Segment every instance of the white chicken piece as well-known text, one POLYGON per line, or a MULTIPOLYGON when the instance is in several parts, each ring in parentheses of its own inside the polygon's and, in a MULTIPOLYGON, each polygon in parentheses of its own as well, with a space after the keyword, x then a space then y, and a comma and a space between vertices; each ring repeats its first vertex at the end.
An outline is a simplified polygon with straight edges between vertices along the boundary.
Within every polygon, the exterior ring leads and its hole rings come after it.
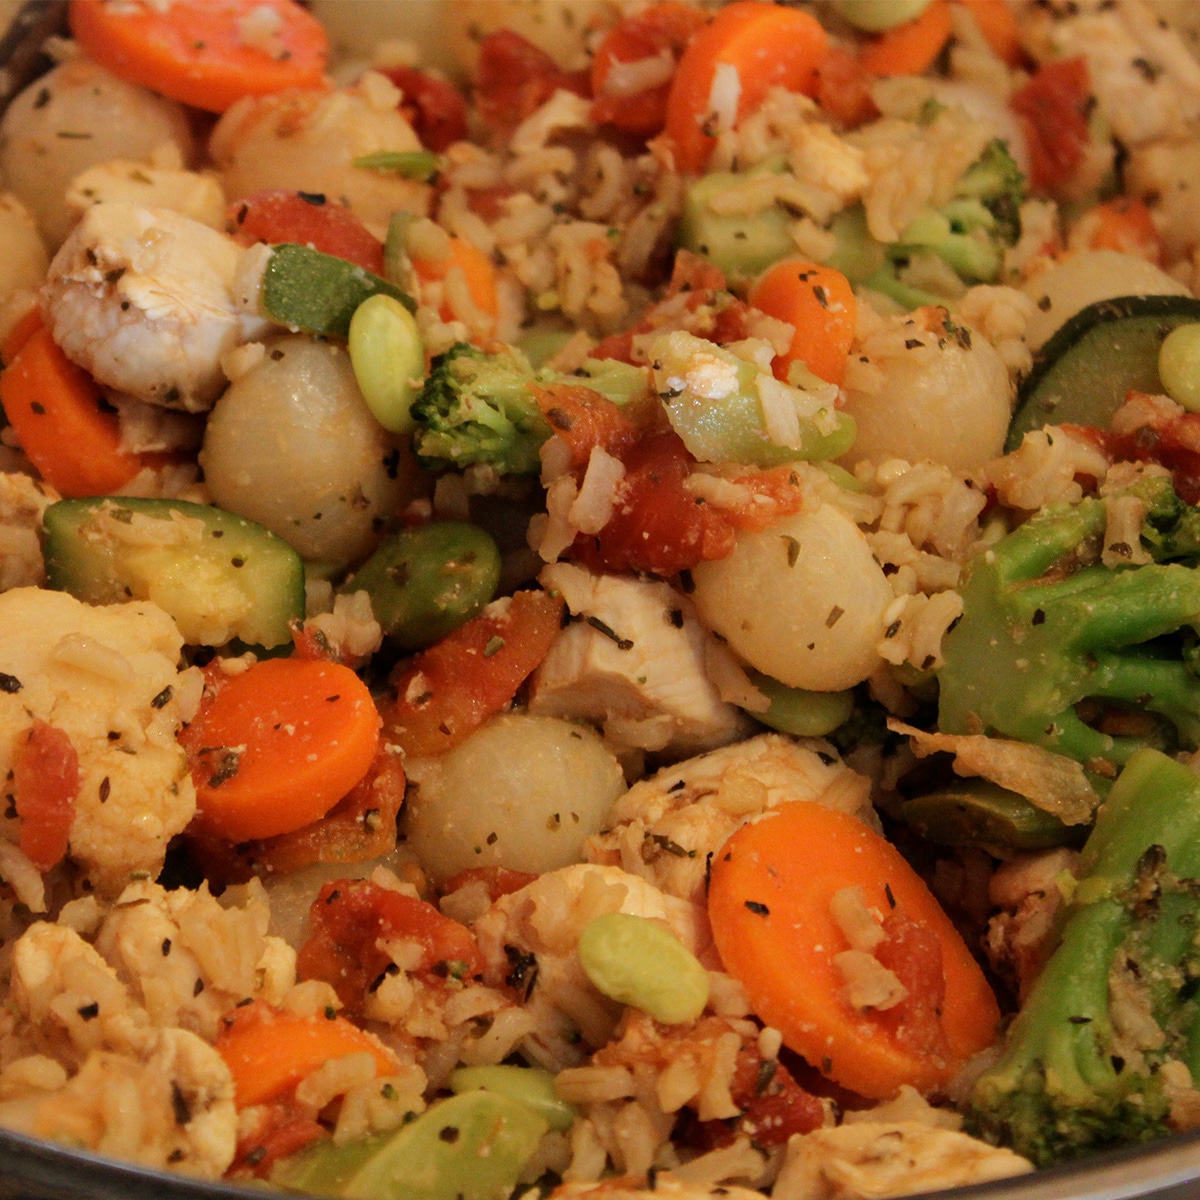
POLYGON ((38 586, 44 582, 44 566, 39 537, 44 509, 58 498, 54 490, 24 473, 0 473, 0 591, 21 586, 38 586))
POLYGON ((151 1032, 145 1013, 132 1004, 127 990, 97 950, 68 926, 37 921, 18 940, 13 951, 11 1003, 27 1024, 39 1051, 73 1069, 79 1067, 90 1053, 101 1050, 131 1054, 144 1045, 151 1032))
POLYGON ((791 800, 815 801, 848 813, 877 828, 878 822, 870 802, 870 781, 844 765, 830 745, 819 741, 795 741, 777 734, 765 734, 669 767, 637 783, 618 799, 609 815, 610 829, 586 842, 585 853, 590 862, 619 866, 648 880, 668 895, 702 905, 709 860, 740 825, 776 805, 791 800))
POLYGON ((219 1179, 231 1163, 236 1149, 238 1123, 232 1078, 220 1054, 195 1035, 180 1029, 157 1030, 141 1056, 133 1057, 102 1051, 95 1052, 63 1089, 43 1099, 36 1109, 30 1132, 112 1157, 205 1179, 219 1179))
POLYGON ((518 891, 499 898, 474 924, 474 932, 486 963, 485 979, 498 985, 503 980, 526 994, 526 1009, 534 1018, 534 1032, 521 1045, 535 1063, 555 1071, 584 1062, 589 1051, 609 1042, 623 1009, 599 993, 584 974, 576 949, 582 929, 597 916, 620 911, 665 922, 680 942, 710 966, 717 967, 705 907, 666 895, 645 880, 612 866, 576 864, 545 874, 518 891))
POLYGON ((561 593, 573 617, 580 618, 561 633, 532 679, 529 710, 532 714, 601 721, 607 741, 618 747, 693 752, 723 745, 746 733, 749 725, 739 709, 722 701, 705 671, 704 629, 695 618, 691 603, 667 584, 614 575, 597 575, 567 562, 548 565, 538 576, 545 589, 561 593))
MULTIPOLYGON (((1158 139, 1177 139, 1187 135, 1200 117, 1200 67, 1181 35, 1140 0, 1118 0, 1114 4, 1083 5, 1043 15, 1032 5, 1027 37, 1045 36, 1048 45, 1034 47, 1038 57, 1067 58, 1082 56, 1087 62, 1089 83, 1101 115, 1108 120, 1117 139, 1130 150, 1158 139)), ((1170 5, 1170 9, 1185 10, 1189 5, 1170 5)))
POLYGON ((52 336, 68 357, 86 369, 102 384, 149 403, 196 412, 208 410, 226 385, 220 358, 266 330, 266 321, 237 307, 232 290, 245 251, 225 235, 170 210, 115 202, 90 207, 52 262, 40 299, 52 336))
POLYGON ((278 1004, 295 980, 295 951, 279 938, 265 935, 271 912, 262 885, 256 880, 246 887, 242 905, 231 903, 235 889, 228 889, 220 904, 204 884, 199 890, 177 889, 169 891, 147 880, 127 887, 99 930, 95 946, 130 988, 156 1026, 180 1026, 212 1042, 219 1030, 221 1017, 240 1002, 252 997, 278 1004))
POLYGON ((992 1146, 965 1134, 913 1121, 870 1122, 865 1121, 793 1135, 788 1142, 786 1160, 772 1193, 775 1200, 876 1200, 985 1182, 1033 1171, 1032 1163, 1009 1150, 992 1146))
MULTIPOLYGON (((182 722, 180 694, 187 686, 176 669, 183 641, 172 619, 152 602, 138 602, 102 607, 87 606, 66 593, 16 587, 0 595, 0 774, 9 774, 34 721, 44 721, 67 735, 79 759, 79 784, 74 799, 68 852, 100 896, 117 896, 132 876, 156 876, 161 869, 168 841, 185 828, 195 811, 195 793, 184 753, 175 736, 182 722)), ((16 842, 19 822, 13 817, 0 819, 0 837, 16 842)))
POLYGON ((72 180, 66 194, 66 204, 76 218, 95 204, 121 202, 171 210, 216 230, 224 231, 225 197, 219 181, 214 175, 175 167, 161 166, 123 159, 114 159, 88 168, 72 180))

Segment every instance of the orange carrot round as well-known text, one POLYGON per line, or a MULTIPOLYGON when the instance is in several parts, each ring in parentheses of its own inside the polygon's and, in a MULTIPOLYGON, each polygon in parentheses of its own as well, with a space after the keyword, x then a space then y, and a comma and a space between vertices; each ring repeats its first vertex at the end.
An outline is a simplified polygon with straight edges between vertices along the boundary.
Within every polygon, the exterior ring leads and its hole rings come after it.
POLYGON ((1140 255, 1159 265, 1164 256, 1162 240, 1146 202, 1137 198, 1120 196, 1095 206, 1081 217, 1080 226, 1087 234, 1087 243, 1090 249, 1111 249, 1140 255))
POLYGON ((237 1108, 262 1104, 284 1094, 328 1060, 366 1051, 374 1057, 378 1076, 393 1074, 397 1065, 393 1057, 377 1039, 331 1011, 319 1016, 305 1016, 275 1010, 260 1001, 232 1011, 226 1018, 215 1044, 233 1076, 237 1108))
POLYGON ((713 859, 708 905, 714 938, 726 970, 742 982, 758 1017, 782 1032, 785 1043, 839 1084, 870 1098, 887 1098, 907 1083, 925 1092, 944 1085, 971 1055, 993 1043, 1000 1014, 992 991, 954 926, 918 876, 888 841, 851 816, 811 801, 782 804, 769 815, 736 831, 713 859), (846 983, 833 957, 851 947, 829 908, 835 892, 860 886, 865 904, 885 917, 884 928, 898 918, 901 937, 893 939, 891 967, 901 976, 903 957, 923 940, 933 948, 934 979, 910 983, 910 994, 892 1011, 865 1012, 853 1008, 846 996, 846 983), (924 1046, 910 1035, 919 1020, 933 1027, 924 1046))
POLYGON ((957 0, 974 18, 982 34, 995 54, 1011 66, 1020 66, 1024 57, 1016 18, 1007 0, 957 0))
POLYGON ((19 333, 25 335, 25 340, 0 376, 0 403, 24 450, 43 478, 65 498, 103 495, 117 491, 141 470, 143 463, 139 456, 123 448, 117 414, 102 407, 102 392, 88 373, 69 360, 40 323, 31 333, 29 324, 21 321, 5 343, 8 347, 19 333))
POLYGON ((747 300, 752 307, 793 325, 796 331, 790 348, 774 360, 773 369, 778 378, 785 380, 792 362, 801 361, 816 375, 827 382, 841 384, 849 351, 855 332, 856 302, 849 280, 837 270, 796 258, 783 260, 766 269, 751 289, 747 300))
POLYGON ((370 692, 353 671, 337 663, 284 658, 264 660, 224 682, 181 736, 197 790, 198 820, 201 830, 237 842, 292 832, 321 818, 366 775, 378 748, 380 719, 370 692))
MULTIPOLYGON (((419 258, 413 259, 413 269, 423 281, 444 280, 452 269, 457 268, 462 271, 471 300, 479 310, 493 317, 498 313, 495 269, 489 257, 463 238, 452 235, 450 255, 442 260, 419 258)), ((448 302, 444 302, 441 309, 442 320, 453 320, 453 312, 448 302)))
POLYGON ((321 23, 293 0, 172 0, 168 5, 146 0, 70 0, 70 24, 73 35, 89 56, 122 78, 206 111, 223 112, 242 97, 270 94, 290 87, 322 87, 329 42, 321 23))
POLYGON ((933 0, 918 17, 888 30, 864 46, 860 54, 860 61, 863 67, 873 74, 883 76, 918 75, 926 71, 934 62, 950 38, 952 31, 952 13, 948 0, 933 0))
POLYGON ((711 22, 692 39, 678 64, 667 100, 665 132, 674 142, 677 169, 690 174, 702 170, 712 149, 712 92, 720 68, 734 68, 739 86, 736 115, 739 119, 762 104, 771 88, 778 86, 814 96, 818 87, 817 72, 829 48, 825 32, 817 20, 807 12, 757 0, 740 0, 718 11, 711 22))

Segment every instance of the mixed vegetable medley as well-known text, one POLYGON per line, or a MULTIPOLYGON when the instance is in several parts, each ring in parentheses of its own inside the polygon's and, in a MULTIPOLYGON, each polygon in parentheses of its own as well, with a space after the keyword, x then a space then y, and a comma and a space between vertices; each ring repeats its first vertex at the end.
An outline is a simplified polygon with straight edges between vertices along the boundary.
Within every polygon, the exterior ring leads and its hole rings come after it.
POLYGON ((74 0, 45 72, 12 100, 0 132, 0 770, 7 780, 0 832, 0 1127, 187 1175, 370 1200, 507 1200, 511 1196, 880 1198, 995 1179, 1200 1127, 1200 9, 1166 0, 373 0, 74 0))

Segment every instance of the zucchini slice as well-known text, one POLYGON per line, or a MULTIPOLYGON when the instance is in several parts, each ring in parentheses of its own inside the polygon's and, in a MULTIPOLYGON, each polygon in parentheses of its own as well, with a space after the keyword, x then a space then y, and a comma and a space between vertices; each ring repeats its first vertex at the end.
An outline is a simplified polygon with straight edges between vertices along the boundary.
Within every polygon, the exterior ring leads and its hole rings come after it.
POLYGON ((211 506, 175 500, 103 497, 60 501, 47 507, 44 518, 47 584, 90 604, 110 604, 136 600, 152 600, 173 617, 187 645, 222 645, 236 637, 247 644, 271 648, 291 641, 290 622, 303 618, 305 607, 304 570, 300 557, 289 544, 259 524, 211 506))
POLYGON ((1130 389, 1159 394, 1163 389, 1158 375, 1158 352, 1164 338, 1180 324, 1200 322, 1200 300, 1180 295, 1137 295, 1097 301, 1076 313, 1035 353, 1032 370, 1021 385, 1006 444, 1006 451, 1018 448, 1025 433, 1047 426, 1069 423, 1106 428, 1130 389))

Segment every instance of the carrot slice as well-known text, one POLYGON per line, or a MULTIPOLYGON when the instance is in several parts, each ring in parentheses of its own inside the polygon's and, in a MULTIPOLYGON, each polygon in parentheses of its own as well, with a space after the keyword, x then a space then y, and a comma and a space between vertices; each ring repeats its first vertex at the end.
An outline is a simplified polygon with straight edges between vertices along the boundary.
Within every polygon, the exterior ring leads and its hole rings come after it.
POLYGON ((1087 233, 1087 245, 1093 249, 1114 249, 1122 252, 1137 254, 1156 264, 1161 264, 1164 256, 1163 243, 1148 206, 1138 198, 1121 196, 1102 203, 1089 210, 1080 220, 1080 229, 1087 233))
POLYGON ((222 113, 242 97, 264 95, 288 88, 321 88, 329 46, 322 24, 293 0, 172 0, 168 5, 148 0, 70 0, 70 27, 74 36, 89 56, 122 78, 203 110, 222 113))
POLYGON ((371 766, 378 748, 380 719, 369 690, 349 668, 330 662, 282 658, 264 660, 225 682, 181 735, 197 791, 198 823, 201 831, 239 842, 292 832, 321 818, 360 781, 371 766))
POLYGON ((828 382, 841 384, 855 331, 856 302, 849 280, 835 269, 799 259, 787 259, 774 264, 763 273, 751 288, 747 301, 752 307, 793 325, 796 331, 790 348, 774 360, 773 371, 778 378, 785 380, 792 362, 803 361, 815 375, 828 382))
MULTIPOLYGON (((497 315, 498 309, 496 273, 490 258, 462 237, 450 236, 451 251, 446 259, 413 258, 413 269, 423 281, 444 280, 455 267, 462 272, 471 300, 479 310, 493 317, 497 315)), ((454 314, 448 302, 443 302, 440 313, 443 320, 453 320, 454 314)))
POLYGON ((741 981, 759 1018, 782 1032, 785 1042, 838 1084, 871 1098, 887 1098, 907 1083, 925 1092, 944 1085, 971 1055, 993 1043, 1000 1011, 982 972, 944 911, 894 846, 856 819, 812 801, 781 804, 768 817, 737 830, 713 860, 708 905, 714 938, 726 970, 741 981), (856 1010, 845 997, 845 981, 833 957, 851 947, 829 908, 832 897, 842 888, 860 886, 867 906, 889 916, 883 928, 895 927, 885 957, 882 946, 876 955, 908 985, 909 995, 892 1010, 870 1013, 856 1010), (933 973, 928 972, 928 951, 933 946, 933 973), (913 1036, 919 1026, 930 1036, 913 1036))
POLYGON ((864 46, 860 54, 860 62, 867 71, 881 76, 920 75, 932 65, 952 35, 952 13, 948 0, 933 0, 918 17, 888 30, 864 46))
POLYGON ((738 119, 759 107, 772 87, 780 86, 814 96, 818 86, 817 72, 827 52, 827 36, 818 21, 807 12, 756 0, 740 0, 721 9, 709 24, 692 38, 679 63, 667 99, 665 133, 674 141, 676 164, 681 172, 694 173, 702 170, 712 150, 713 94, 719 71, 726 77, 732 67, 738 87, 736 115, 738 119))
POLYGON ((378 1040, 345 1019, 332 1014, 310 1017, 276 1010, 260 1001, 233 1010, 224 1020, 224 1027, 214 1043, 233 1075, 236 1105, 239 1109, 268 1102, 291 1089, 325 1061, 367 1051, 374 1057, 378 1076, 394 1074, 397 1062, 378 1040))
POLYGON ((0 403, 23 448, 44 479, 64 497, 73 498, 108 494, 118 490, 138 473, 144 464, 139 456, 124 449, 116 413, 102 407, 102 392, 88 373, 68 359, 43 326, 30 334, 21 322, 9 337, 24 331, 28 336, 11 362, 0 375, 0 403))
POLYGON ((956 0, 971 13, 993 52, 1010 66, 1020 66, 1024 58, 1016 18, 1007 0, 956 0))
POLYGON ((78 755, 68 736, 63 730, 39 719, 34 721, 23 740, 19 740, 13 761, 11 786, 16 812, 20 819, 19 844, 21 849, 43 874, 60 862, 67 852, 80 776, 78 755))

